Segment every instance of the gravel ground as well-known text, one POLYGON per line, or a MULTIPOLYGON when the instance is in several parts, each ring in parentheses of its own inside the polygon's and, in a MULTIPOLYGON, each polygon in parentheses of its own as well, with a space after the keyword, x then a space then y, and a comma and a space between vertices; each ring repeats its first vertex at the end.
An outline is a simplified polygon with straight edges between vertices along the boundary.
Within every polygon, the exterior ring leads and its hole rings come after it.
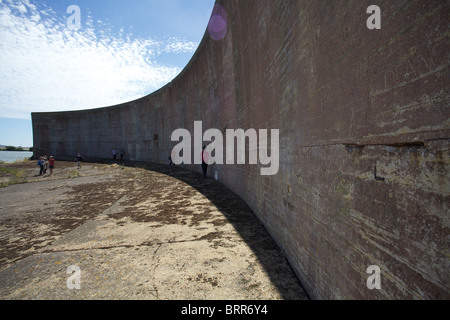
POLYGON ((251 211, 241 199, 214 179, 205 179, 199 174, 180 168, 146 163, 122 165, 103 163, 84 163, 82 169, 78 170, 75 163, 57 161, 54 175, 41 177, 35 161, 0 165, 0 181, 4 187, 0 188, 0 299, 129 299, 184 300, 274 300, 278 299, 303 300, 307 297, 280 250, 251 211))

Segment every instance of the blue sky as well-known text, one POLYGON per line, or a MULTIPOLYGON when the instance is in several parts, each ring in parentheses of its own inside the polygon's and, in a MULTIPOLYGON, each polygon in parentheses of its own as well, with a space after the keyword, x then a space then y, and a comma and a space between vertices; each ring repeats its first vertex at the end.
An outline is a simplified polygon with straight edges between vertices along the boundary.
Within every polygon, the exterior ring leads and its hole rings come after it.
POLYGON ((49 0, 0 0, 0 145, 32 146, 31 112, 44 112, 88 109, 112 105, 133 100, 153 92, 171 81, 187 64, 197 48, 206 30, 215 0, 49 0), (72 5, 76 5, 80 10, 80 27, 74 30, 69 27, 75 12, 66 10, 72 5))

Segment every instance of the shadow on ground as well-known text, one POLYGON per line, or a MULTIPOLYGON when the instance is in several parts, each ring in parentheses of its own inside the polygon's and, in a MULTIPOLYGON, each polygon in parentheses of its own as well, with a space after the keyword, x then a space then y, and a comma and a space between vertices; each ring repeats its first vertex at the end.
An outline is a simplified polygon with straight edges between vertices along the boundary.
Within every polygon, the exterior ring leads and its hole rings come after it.
MULTIPOLYGON (((206 179, 199 173, 184 168, 145 162, 125 162, 121 164, 130 167, 137 167, 156 172, 172 177, 189 185, 205 196, 208 200, 214 204, 217 208, 240 235, 245 242, 252 250, 283 298, 288 300, 297 299, 309 299, 307 294, 302 285, 292 270, 287 260, 280 249, 259 220, 252 211, 241 198, 221 183, 211 178, 206 179), (287 267, 290 271, 290 274, 286 274, 287 267)), ((97 160, 97 162, 108 163, 112 163, 107 160, 97 160)))

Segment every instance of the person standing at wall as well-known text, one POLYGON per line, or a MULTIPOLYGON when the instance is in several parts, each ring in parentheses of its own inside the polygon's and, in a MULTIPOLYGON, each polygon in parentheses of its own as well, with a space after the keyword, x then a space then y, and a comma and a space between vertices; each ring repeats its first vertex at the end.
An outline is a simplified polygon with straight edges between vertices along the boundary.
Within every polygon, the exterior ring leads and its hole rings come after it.
POLYGON ((202 155, 202 165, 203 175, 206 180, 207 176, 207 170, 208 164, 206 163, 207 153, 205 153, 205 148, 207 147, 203 146, 202 155))
POLYGON ((49 161, 48 160, 49 165, 50 175, 48 176, 52 176, 54 167, 55 165, 55 160, 53 156, 50 156, 49 161))
POLYGON ((44 176, 47 172, 48 166, 47 155, 45 155, 43 159, 44 163, 43 174, 44 176))
POLYGON ((81 169, 81 163, 83 160, 83 158, 79 152, 75 158, 76 163, 77 161, 77 168, 80 169, 81 169))
POLYGON ((124 153, 124 149, 122 148, 120 152, 120 157, 121 161, 123 161, 124 153))
POLYGON ((117 152, 118 151, 114 148, 112 152, 113 156, 113 159, 116 160, 117 152))
POLYGON ((39 176, 42 176, 43 175, 44 167, 44 161, 42 156, 41 156, 37 164, 39 165, 40 169, 39 176))

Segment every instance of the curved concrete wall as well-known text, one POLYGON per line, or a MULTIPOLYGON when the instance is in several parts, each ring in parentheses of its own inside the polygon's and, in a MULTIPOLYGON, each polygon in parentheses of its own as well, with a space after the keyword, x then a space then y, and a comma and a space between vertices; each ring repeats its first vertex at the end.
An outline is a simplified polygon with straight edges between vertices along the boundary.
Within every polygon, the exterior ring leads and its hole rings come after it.
MULTIPOLYGON (((175 80, 155 93, 126 104, 87 111, 32 114, 35 155, 52 154, 59 159, 72 158, 79 151, 86 157, 111 158, 112 148, 124 148, 128 159, 166 163, 172 146, 171 135, 175 129, 186 128, 192 133, 196 119, 203 121, 203 129, 280 129, 280 169, 275 176, 261 176, 260 165, 212 165, 208 171, 245 200, 281 247, 311 297, 321 299, 450 298, 449 269, 449 132, 449 58, 448 1, 435 0, 405 1, 368 1, 233 0, 220 2, 227 15, 227 33, 222 40, 213 40, 207 32, 191 62, 175 80), (378 4, 381 10, 381 29, 369 30, 366 25, 368 6, 378 4), (377 265, 380 269, 381 289, 369 289, 367 267, 377 265)), ((190 169, 201 172, 200 165, 190 165, 190 169)))

